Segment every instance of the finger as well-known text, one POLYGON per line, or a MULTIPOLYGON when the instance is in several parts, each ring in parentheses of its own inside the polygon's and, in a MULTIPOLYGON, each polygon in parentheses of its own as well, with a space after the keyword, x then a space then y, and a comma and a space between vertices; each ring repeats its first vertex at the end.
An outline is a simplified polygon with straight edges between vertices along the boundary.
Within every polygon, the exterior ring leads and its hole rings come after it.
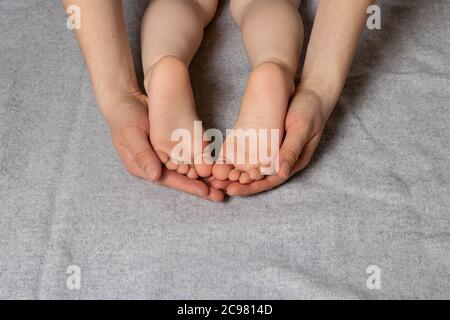
POLYGON ((116 148, 120 157, 128 172, 134 176, 144 179, 148 179, 146 175, 137 165, 134 160, 134 158, 128 150, 124 147, 120 145, 117 145, 116 148))
MULTIPOLYGON (((224 200, 225 194, 223 191, 210 187, 201 181, 197 180, 193 180, 185 176, 172 171, 166 170, 161 178, 157 183, 165 186, 171 188, 184 192, 198 196, 205 199, 220 202, 224 200)), ((133 157, 129 151, 122 146, 118 146, 119 155, 130 173, 140 178, 147 179, 146 175, 136 164, 133 157)))
POLYGON ((199 180, 194 180, 184 175, 182 175, 174 171, 164 170, 158 182, 159 183, 177 190, 190 193, 197 195, 201 197, 207 197, 209 193, 209 189, 207 185, 203 182, 199 180))
POLYGON ((235 182, 230 184, 226 189, 227 195, 232 196, 247 196, 266 191, 270 190, 284 183, 287 179, 283 178, 277 174, 273 176, 268 176, 263 179, 258 181, 254 181, 247 185, 243 185, 240 183, 235 182))
POLYGON ((221 190, 216 189, 211 187, 210 190, 209 194, 207 198, 209 200, 211 200, 217 202, 221 202, 224 200, 225 196, 225 192, 221 190))
POLYGON ((204 181, 200 180, 194 180, 178 173, 173 171, 165 170, 164 171, 158 183, 163 185, 174 189, 180 191, 196 195, 202 198, 214 201, 223 201, 225 193, 221 191, 214 188, 210 188, 204 181))
POLYGON ((212 176, 210 177, 200 179, 206 184, 209 186, 209 194, 207 199, 210 200, 217 202, 221 202, 224 200, 225 196, 225 192, 222 190, 217 189, 212 186, 212 182, 214 179, 212 176))
POLYGON ((217 189, 224 190, 226 190, 228 186, 233 182, 229 180, 225 180, 225 181, 215 179, 211 181, 211 186, 217 189))
POLYGON ((321 138, 321 135, 317 135, 306 144, 303 149, 299 159, 292 169, 291 176, 299 172, 308 166, 317 148, 321 138))
POLYGON ((212 185, 211 184, 214 179, 214 178, 213 176, 209 176, 211 177, 202 178, 205 183, 207 183, 208 185, 212 185))
POLYGON ((293 167, 297 162, 308 137, 307 131, 303 128, 299 126, 293 126, 286 132, 286 136, 280 149, 279 159, 280 157, 280 164, 279 175, 283 178, 287 179, 291 175, 291 171, 293 167))
POLYGON ((146 176, 150 181, 154 181, 158 180, 161 175, 162 171, 161 161, 153 150, 151 146, 146 133, 141 130, 138 129, 134 130, 128 130, 124 135, 124 140, 123 144, 125 148, 127 148, 132 155, 138 167, 144 172, 145 172, 146 176))

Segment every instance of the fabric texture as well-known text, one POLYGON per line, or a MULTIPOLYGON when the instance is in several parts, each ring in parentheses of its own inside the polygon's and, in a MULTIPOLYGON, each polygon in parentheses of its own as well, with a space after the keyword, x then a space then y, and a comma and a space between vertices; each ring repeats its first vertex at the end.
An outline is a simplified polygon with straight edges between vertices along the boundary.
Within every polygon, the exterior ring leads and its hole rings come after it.
MULTIPOLYGON (((449 0, 415 1, 410 0, 378 1, 382 11, 382 30, 365 31, 342 96, 329 122, 321 144, 309 168, 275 190, 246 198, 232 198, 219 205, 134 178, 127 173, 113 148, 107 127, 98 110, 84 63, 74 35, 66 28, 64 12, 58 1, 1 0, 0 8, 0 298, 49 299, 141 298, 146 299, 336 299, 450 298, 450 121, 449 110, 450 88, 450 4, 449 0), (81 290, 71 290, 66 286, 67 268, 73 264, 81 268, 81 290), (368 290, 366 269, 373 264, 381 269, 381 290, 368 290)), ((239 104, 250 68, 238 32, 229 15, 228 1, 221 1, 217 16, 206 31, 204 42, 191 67, 192 79, 199 115, 207 128, 231 129, 239 109, 239 104)), ((126 19, 137 67, 140 70, 139 41, 140 21, 146 5, 145 0, 126 0, 125 5, 126 19)), ((314 15, 314 2, 305 0, 300 7, 309 32, 314 15)))

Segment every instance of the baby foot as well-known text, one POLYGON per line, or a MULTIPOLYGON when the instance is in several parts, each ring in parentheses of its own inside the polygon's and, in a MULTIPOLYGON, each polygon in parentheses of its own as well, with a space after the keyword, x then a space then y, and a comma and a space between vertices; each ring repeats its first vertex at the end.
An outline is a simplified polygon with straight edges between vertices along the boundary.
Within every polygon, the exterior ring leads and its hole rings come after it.
MULTIPOLYGON (((200 151, 195 149, 193 140, 196 135, 194 130, 196 121, 199 121, 196 113, 194 99, 187 67, 182 61, 175 57, 171 56, 167 56, 158 61, 145 81, 145 85, 148 95, 150 131, 150 140, 153 147, 158 156, 167 169, 186 175, 191 178, 195 179, 199 176, 203 177, 207 177, 211 175, 212 165, 205 162, 202 154, 205 144, 201 143, 200 151), (192 140, 190 154, 187 155, 189 161, 185 161, 186 157, 181 158, 173 156, 173 150, 180 143, 171 139, 173 132, 178 129, 183 129, 188 131, 192 140)), ((200 129, 202 135, 204 129, 200 129)))
POLYGON ((289 99, 294 89, 293 79, 282 67, 275 63, 267 62, 256 67, 251 74, 244 95, 239 116, 233 130, 234 134, 228 135, 221 149, 218 160, 214 165, 212 172, 215 179, 222 180, 238 181, 243 184, 247 184, 255 180, 260 180, 266 175, 271 175, 277 173, 272 169, 279 164, 274 162, 279 150, 278 149, 284 134, 284 125, 289 99), (273 150, 274 144, 277 149, 273 150), (274 136, 272 133, 279 134, 274 136))

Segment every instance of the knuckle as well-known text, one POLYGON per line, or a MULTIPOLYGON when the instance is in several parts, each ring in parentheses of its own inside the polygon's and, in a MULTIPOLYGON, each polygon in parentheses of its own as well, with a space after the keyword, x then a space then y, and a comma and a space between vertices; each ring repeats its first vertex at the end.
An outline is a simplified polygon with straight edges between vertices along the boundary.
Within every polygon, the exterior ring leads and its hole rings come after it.
POLYGON ((146 165, 148 157, 149 152, 148 150, 144 150, 142 151, 137 153, 134 157, 134 159, 138 167, 142 168, 146 165))
POLYGON ((299 156, 300 156, 300 152, 299 148, 291 148, 287 150, 286 155, 287 160, 291 162, 292 163, 298 160, 299 156))

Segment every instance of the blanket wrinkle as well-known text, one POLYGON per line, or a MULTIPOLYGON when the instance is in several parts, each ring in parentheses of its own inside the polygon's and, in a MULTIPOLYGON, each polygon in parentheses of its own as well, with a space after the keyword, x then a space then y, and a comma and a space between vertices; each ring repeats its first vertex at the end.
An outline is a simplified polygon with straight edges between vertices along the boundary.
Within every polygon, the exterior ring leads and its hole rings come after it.
MULTIPOLYGON (((46 272, 45 268, 50 262, 50 257, 54 250, 55 238, 59 235, 55 230, 57 221, 55 216, 59 214, 59 203, 58 203, 65 192, 65 179, 59 179, 53 182, 55 187, 49 191, 48 196, 50 207, 49 215, 46 219, 47 231, 47 236, 43 245, 44 249, 44 253, 42 261, 39 265, 40 266, 38 276, 39 284, 36 290, 35 298, 40 299, 46 299, 45 289, 46 290, 45 282, 46 272)), ((79 120, 80 114, 79 112, 75 112, 75 117, 70 126, 66 127, 66 134, 65 132, 66 143, 62 144, 59 154, 59 160, 57 166, 57 171, 61 173, 61 177, 64 177, 67 170, 71 170, 68 167, 68 157, 71 155, 70 150, 76 147, 77 143, 74 137, 79 120)), ((82 89, 88 87, 89 79, 86 73, 81 86, 81 89, 76 91, 79 95, 80 104, 83 103, 82 89)), ((66 250, 64 254, 68 254, 66 250)))

